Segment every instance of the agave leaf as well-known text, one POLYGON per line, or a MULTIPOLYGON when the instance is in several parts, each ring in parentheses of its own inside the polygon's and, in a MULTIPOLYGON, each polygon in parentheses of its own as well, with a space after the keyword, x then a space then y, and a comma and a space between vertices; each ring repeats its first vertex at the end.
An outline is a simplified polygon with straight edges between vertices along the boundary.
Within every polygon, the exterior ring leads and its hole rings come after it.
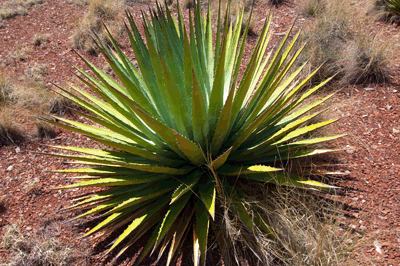
POLYGON ((299 183, 310 186, 314 187, 323 188, 336 189, 340 187, 325 184, 317 181, 311 180, 305 180, 303 181, 298 181, 298 183, 299 183))
POLYGON ((171 226, 176 220, 178 216, 182 211, 184 207, 185 207, 192 195, 190 193, 186 193, 175 202, 169 206, 169 209, 162 222, 161 225, 153 250, 154 251, 160 243, 163 238, 170 228, 171 226))
POLYGON ((174 131, 174 134, 178 145, 181 150, 185 156, 187 158, 193 163, 197 165, 201 164, 205 162, 205 156, 203 152, 200 148, 200 147, 195 144, 191 141, 178 133, 178 132, 174 131))
POLYGON ((177 183, 165 181, 163 182, 156 182, 156 184, 155 185, 151 187, 147 187, 147 188, 137 192, 134 196, 130 194, 130 198, 124 201, 113 208, 110 212, 118 212, 124 209, 134 205, 139 204, 142 202, 159 197, 169 192, 175 188, 177 183))
POLYGON ((182 214, 181 218, 178 225, 177 224, 177 229, 173 237, 167 260, 167 266, 170 265, 171 262, 179 246, 183 243, 182 239, 185 233, 186 234, 188 230, 189 229, 187 229, 190 223, 195 210, 191 205, 186 205, 186 207, 182 214))
MULTIPOLYGON (((150 160, 161 162, 163 158, 142 148, 138 148, 131 140, 128 142, 120 139, 116 132, 113 136, 111 132, 106 132, 107 134, 100 135, 101 131, 102 130, 96 131, 95 127, 89 127, 83 126, 78 123, 72 123, 72 121, 64 120, 63 121, 79 126, 90 131, 83 130, 79 128, 63 124, 44 118, 40 118, 40 119, 49 123, 65 129, 85 135, 92 139, 101 143, 117 149, 141 156, 150 160)), ((61 117, 57 119, 62 120, 61 117)))
POLYGON ((206 106, 201 89, 198 82, 195 74, 193 74, 193 78, 192 101, 192 120, 193 126, 194 140, 198 142, 203 148, 206 142, 206 137, 209 131, 205 129, 208 128, 207 113, 206 106))
POLYGON ((182 167, 178 169, 155 164, 149 164, 143 163, 143 164, 124 162, 115 158, 111 159, 102 157, 90 156, 75 156, 56 154, 45 154, 50 156, 68 159, 78 161, 81 163, 88 163, 97 165, 102 166, 110 166, 115 165, 136 170, 153 173, 167 174, 176 175, 184 175, 189 173, 195 168, 191 167, 182 167))
POLYGON ((231 207, 230 209, 238 215, 240 219, 250 230, 254 232, 255 229, 252 217, 251 216, 247 210, 246 207, 243 202, 238 199, 235 199, 235 197, 231 203, 230 202, 231 207))
POLYGON ((265 152, 265 147, 268 149, 274 142, 275 147, 290 140, 298 138, 309 132, 325 126, 336 121, 334 120, 326 121, 312 125, 300 128, 299 127, 306 122, 310 120, 320 113, 316 113, 311 115, 295 121, 291 123, 280 129, 276 127, 271 130, 278 129, 277 132, 271 132, 270 136, 264 139, 262 143, 258 143, 254 146, 249 148, 242 152, 238 151, 235 154, 236 156, 233 155, 233 158, 244 157, 250 154, 254 156, 261 154, 265 152))
POLYGON ((215 210, 216 192, 216 188, 214 183, 210 181, 206 182, 208 183, 203 184, 199 184, 199 192, 201 201, 202 201, 213 219, 215 218, 215 210))
POLYGON ((192 189, 198 182, 200 178, 200 176, 196 173, 194 173, 190 175, 189 176, 187 179, 181 180, 179 180, 183 183, 179 186, 177 188, 174 192, 172 196, 172 198, 170 202, 170 205, 174 203, 176 201, 183 195, 192 189))
POLYGON ((93 180, 83 182, 65 186, 60 188, 61 189, 66 189, 78 187, 99 187, 110 186, 108 187, 117 186, 125 186, 139 184, 151 182, 158 180, 161 180, 167 178, 166 176, 159 177, 145 178, 139 178, 131 177, 127 176, 129 177, 111 178, 104 178, 93 180))
POLYGON ((165 205, 163 205, 161 201, 162 197, 161 199, 157 201, 146 209, 142 215, 134 220, 127 228, 118 238, 110 248, 108 252, 112 251, 115 247, 127 237, 136 229, 143 224, 146 224, 147 220, 155 214, 159 212, 165 205))
POLYGON ((214 160, 211 164, 211 168, 215 170, 216 170, 222 166, 223 165, 224 165, 227 160, 229 156, 231 151, 232 151, 232 147, 231 147, 220 156, 214 160))
POLYGON ((142 207, 147 204, 148 204, 148 202, 144 202, 144 203, 125 209, 123 211, 111 214, 109 217, 90 230, 90 231, 85 234, 84 237, 87 237, 96 233, 105 228, 110 226, 125 217, 129 215, 132 220, 137 216, 140 215, 140 212, 133 212, 136 210, 142 207))
POLYGON ((146 185, 130 186, 120 188, 116 188, 100 192, 90 195, 86 197, 81 197, 76 200, 80 202, 78 203, 68 207, 67 209, 76 209, 77 207, 91 203, 98 202, 102 202, 102 201, 117 197, 118 195, 129 193, 127 192, 133 193, 137 190, 139 190, 143 188, 144 187, 148 186, 148 184, 144 184, 146 185))
POLYGON ((225 139, 229 131, 230 126, 231 114, 233 99, 235 91, 233 87, 229 93, 229 94, 221 113, 217 123, 214 135, 211 146, 212 148, 212 154, 215 156, 219 151, 224 142, 225 139))
POLYGON ((130 197, 130 195, 124 194, 123 195, 113 198, 104 202, 103 202, 96 207, 95 207, 88 211, 74 218, 74 220, 89 216, 112 208, 123 202, 125 200, 129 199, 130 197))
MULTIPOLYGON (((197 243, 198 247, 198 253, 196 249, 195 252, 195 256, 197 255, 196 254, 200 253, 200 261, 197 257, 197 261, 202 263, 201 265, 205 265, 206 261, 207 243, 209 227, 210 222, 209 217, 207 213, 207 209, 205 209, 205 206, 201 201, 197 200, 195 209, 196 211, 196 223, 193 229, 194 231, 194 241, 197 243)), ((199 263, 198 263, 194 265, 199 265, 201 264, 199 263)))
POLYGON ((220 168, 219 167, 218 173, 224 175, 236 175, 236 176, 244 174, 260 173, 281 171, 283 169, 271 167, 270 166, 258 165, 249 166, 237 167, 229 165, 225 165, 220 168))

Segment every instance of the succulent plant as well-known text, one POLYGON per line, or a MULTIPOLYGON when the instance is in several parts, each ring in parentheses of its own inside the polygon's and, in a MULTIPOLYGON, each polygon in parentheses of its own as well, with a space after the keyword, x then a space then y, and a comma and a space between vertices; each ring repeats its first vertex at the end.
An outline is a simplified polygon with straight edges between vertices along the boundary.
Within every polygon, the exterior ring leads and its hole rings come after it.
POLYGON ((164 10, 159 6, 147 16, 143 14, 143 37, 131 14, 127 13, 129 24, 126 28, 138 67, 123 52, 111 36, 112 49, 99 42, 100 50, 118 78, 116 80, 82 57, 93 74, 89 74, 76 66, 81 80, 93 93, 73 86, 71 91, 60 88, 60 93, 84 110, 76 112, 91 123, 84 123, 58 118, 58 122, 42 118, 50 123, 80 134, 109 147, 109 149, 53 146, 66 152, 52 155, 88 166, 56 171, 75 175, 78 182, 61 189, 105 187, 82 197, 70 208, 87 210, 75 218, 99 215, 105 219, 84 235, 90 236, 100 232, 106 234, 123 229, 108 251, 120 247, 120 255, 147 232, 152 234, 141 254, 142 258, 157 249, 159 259, 169 245, 167 264, 171 263, 186 239, 193 239, 194 265, 204 265, 206 261, 207 245, 211 230, 217 230, 214 224, 220 208, 220 199, 230 198, 229 211, 237 215, 250 231, 268 231, 268 223, 256 212, 241 202, 241 182, 254 182, 258 187, 268 183, 303 188, 311 186, 325 190, 333 187, 293 173, 284 167, 286 161, 331 152, 327 149, 306 149, 311 145, 335 139, 341 136, 301 138, 311 132, 334 122, 335 120, 306 124, 319 113, 315 108, 323 104, 330 96, 305 105, 306 100, 329 80, 299 95, 311 77, 301 81, 296 80, 304 65, 293 71, 294 62, 302 50, 294 51, 298 34, 289 42, 290 31, 278 47, 271 52, 266 53, 271 36, 270 27, 272 15, 268 16, 242 74, 243 60, 248 27, 241 33, 243 11, 234 22, 222 17, 220 7, 216 30, 213 30, 210 7, 204 16, 197 2, 186 24, 178 5, 177 20, 167 6, 164 10))
POLYGON ((396 14, 396 15, 400 15, 400 0, 384 0, 385 5, 389 12, 392 12, 396 14))

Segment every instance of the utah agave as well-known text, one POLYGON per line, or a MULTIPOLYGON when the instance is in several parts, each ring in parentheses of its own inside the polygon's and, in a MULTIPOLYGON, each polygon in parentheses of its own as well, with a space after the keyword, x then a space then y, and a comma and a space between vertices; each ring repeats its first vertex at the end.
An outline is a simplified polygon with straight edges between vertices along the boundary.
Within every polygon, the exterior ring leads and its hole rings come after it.
POLYGON ((292 71, 295 62, 302 49, 294 51, 298 34, 289 42, 289 32, 274 52, 266 53, 271 34, 270 30, 271 14, 267 18, 242 75, 240 76, 249 24, 242 32, 243 11, 234 22, 222 17, 220 7, 215 33, 212 26, 210 10, 203 16, 198 2, 189 16, 189 22, 185 23, 179 6, 176 19, 168 8, 163 9, 159 6, 143 19, 144 36, 141 35, 132 15, 127 13, 128 24, 126 28, 138 67, 125 55, 112 37, 113 49, 99 43, 103 55, 120 81, 115 80, 96 66, 82 58, 93 74, 92 76, 75 66, 80 73, 79 77, 97 96, 75 87, 71 91, 60 88, 60 93, 86 111, 77 113, 94 123, 86 124, 61 118, 56 121, 43 119, 53 124, 83 135, 110 148, 100 149, 54 146, 67 152, 66 154, 51 154, 87 166, 83 168, 55 171, 63 173, 74 173, 79 182, 61 188, 106 187, 98 192, 79 198, 79 202, 69 208, 87 210, 76 218, 99 215, 105 219, 84 235, 89 236, 102 232, 107 234, 118 229, 123 230, 108 251, 120 247, 120 255, 146 233, 152 234, 141 254, 142 258, 158 249, 158 259, 168 247, 167 265, 175 258, 186 239, 193 239, 194 265, 205 265, 210 232, 218 228, 214 223, 220 209, 219 201, 230 198, 229 211, 237 216, 251 232, 262 231, 268 233, 268 224, 256 210, 250 210, 241 200, 242 190, 236 181, 253 182, 260 186, 269 183, 303 188, 311 186, 328 190, 332 187, 285 170, 284 161, 325 153, 332 151, 306 148, 311 145, 331 140, 341 136, 322 137, 307 139, 302 136, 336 121, 332 120, 313 124, 306 124, 319 113, 315 108, 324 103, 330 96, 307 105, 303 102, 329 80, 297 96, 311 76, 299 82, 297 78, 304 66, 292 71))

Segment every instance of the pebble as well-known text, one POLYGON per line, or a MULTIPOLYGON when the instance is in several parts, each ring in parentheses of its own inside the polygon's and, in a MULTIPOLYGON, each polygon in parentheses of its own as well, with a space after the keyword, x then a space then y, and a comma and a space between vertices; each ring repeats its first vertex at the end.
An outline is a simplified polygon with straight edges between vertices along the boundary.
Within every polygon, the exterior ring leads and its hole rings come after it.
POLYGON ((369 91, 375 90, 373 89, 375 88, 367 87, 369 88, 364 88, 364 90, 369 91))
POLYGON ((5 170, 10 171, 13 169, 13 166, 11 165, 5 170))

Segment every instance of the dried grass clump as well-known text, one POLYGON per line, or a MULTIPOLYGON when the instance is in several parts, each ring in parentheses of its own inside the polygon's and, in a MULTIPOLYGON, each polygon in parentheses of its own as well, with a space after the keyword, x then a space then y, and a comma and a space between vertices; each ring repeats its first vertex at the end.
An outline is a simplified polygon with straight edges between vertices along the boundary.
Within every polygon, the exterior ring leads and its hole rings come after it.
POLYGON ((311 85, 318 83, 330 77, 335 76, 336 85, 345 86, 351 84, 388 82, 390 77, 390 72, 388 64, 388 45, 380 43, 378 39, 373 37, 367 33, 359 14, 357 8, 352 6, 349 2, 342 0, 334 0, 330 1, 318 0, 306 0, 302 3, 310 4, 322 1, 324 8, 314 14, 315 18, 311 23, 305 27, 302 33, 302 38, 304 42, 308 42, 304 52, 300 60, 301 63, 309 61, 307 69, 304 73, 304 77, 310 75, 311 71, 321 66, 318 72, 311 81, 311 85))
POLYGON ((7 1, 1 4, 0 9, 0 19, 5 19, 10 18, 21 15, 25 15, 30 7, 34 5, 43 3, 43 0, 10 0, 12 1, 7 1))
POLYGON ((42 64, 34 62, 33 66, 27 68, 25 72, 25 75, 28 79, 37 83, 39 82, 43 82, 43 78, 48 74, 48 68, 47 64, 42 64))
POLYGON ((325 9, 328 3, 328 1, 326 0, 301 0, 299 6, 300 4, 300 9, 302 13, 303 14, 307 16, 314 17, 315 17, 321 14, 325 9))
POLYGON ((74 47, 85 51, 91 54, 95 55, 99 52, 95 43, 93 33, 97 35, 104 44, 111 45, 109 38, 107 37, 106 30, 103 24, 104 23, 113 36, 117 41, 122 35, 124 31, 123 22, 124 2, 121 0, 90 0, 88 10, 87 12, 79 23, 72 38, 74 47))
POLYGON ((71 3, 75 3, 75 4, 83 6, 88 4, 88 0, 67 0, 67 2, 71 3))
POLYGON ((23 185, 23 190, 24 188, 25 193, 32 195, 39 195, 41 190, 42 184, 41 186, 40 179, 38 178, 32 178, 27 180, 26 180, 23 185))
POLYGON ((21 231, 20 227, 14 223, 5 227, 3 232, 4 232, 2 239, 2 248, 11 253, 7 263, 1 264, 4 266, 24 266, 51 265, 64 266, 71 265, 79 260, 80 264, 85 265, 85 259, 82 260, 86 255, 79 251, 67 245, 60 242, 54 235, 50 234, 45 231, 41 232, 40 231, 33 235, 29 235, 21 231))
POLYGON ((353 84, 376 83, 386 83, 390 81, 391 72, 389 67, 387 58, 390 50, 387 42, 383 44, 379 41, 379 35, 377 35, 373 38, 365 34, 358 34, 357 37, 347 44, 346 50, 342 54, 341 64, 343 68, 343 76, 341 79, 341 84, 353 84))
MULTIPOLYGON (((350 28, 350 24, 348 10, 343 4, 335 6, 331 4, 328 4, 323 12, 316 17, 312 24, 306 26, 302 33, 302 39, 306 42, 308 42, 304 52, 300 61, 304 62, 309 60, 309 63, 305 72, 304 75, 307 76, 316 68, 322 66, 318 72, 313 78, 311 82, 314 84, 322 81, 336 74, 341 71, 340 59, 340 55, 348 40, 352 39, 353 33, 350 28)), ((337 0, 333 2, 342 2, 341 0, 337 0)))
POLYGON ((38 46, 43 49, 45 49, 47 46, 48 41, 49 43, 49 37, 47 35, 35 34, 34 38, 33 39, 33 44, 34 46, 38 46))
POLYGON ((50 91, 43 83, 43 76, 46 72, 46 67, 38 64, 26 71, 26 75, 21 79, 24 81, 16 81, 4 75, 0 76, 0 146, 5 145, 15 145, 22 141, 27 133, 31 133, 40 138, 51 138, 55 136, 55 130, 53 126, 37 121, 37 116, 44 116, 50 114, 54 114, 61 116, 68 112, 73 105, 63 97, 50 91), (35 132, 26 132, 26 128, 33 128, 25 125, 30 124, 35 127, 35 132))
POLYGON ((16 145, 21 142, 25 138, 23 133, 21 129, 20 130, 20 125, 17 121, 17 116, 16 112, 13 108, 2 106, 0 106, 0 147, 4 145, 16 145))
MULTIPOLYGON (((296 265, 300 266, 313 265, 335 266, 350 265, 350 252, 354 247, 356 236, 348 231, 341 228, 339 222, 342 216, 339 205, 321 196, 311 192, 271 186, 258 187, 250 185, 245 188, 253 195, 246 198, 246 205, 256 208, 267 222, 271 233, 266 234, 258 230, 254 232, 248 232, 240 219, 232 213, 225 213, 224 217, 219 217, 222 231, 225 225, 228 230, 216 237, 223 238, 228 244, 222 248, 222 254, 230 258, 232 265, 296 265)), ((230 205, 229 198, 224 204, 230 205)))
POLYGON ((25 44, 21 46, 17 46, 17 48, 10 54, 10 58, 19 61, 24 61, 28 59, 28 53, 29 53, 31 49, 28 45, 25 44))
POLYGON ((4 74, 0 76, 0 106, 11 100, 12 86, 12 85, 11 81, 7 78, 6 77, 4 74))

